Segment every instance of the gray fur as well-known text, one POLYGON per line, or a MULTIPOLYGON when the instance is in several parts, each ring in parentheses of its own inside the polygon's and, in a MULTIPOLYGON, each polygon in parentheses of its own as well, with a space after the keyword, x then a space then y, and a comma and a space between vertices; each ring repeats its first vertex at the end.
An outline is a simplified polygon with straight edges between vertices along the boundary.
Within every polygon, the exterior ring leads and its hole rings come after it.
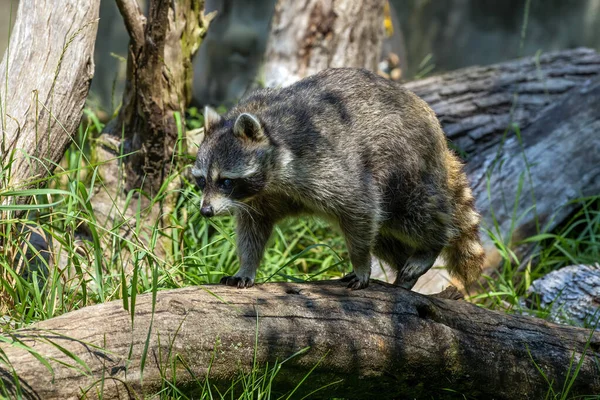
POLYGON ((206 186, 203 192, 203 206, 217 201, 216 214, 234 211, 237 221, 237 234, 240 271, 233 277, 224 277, 223 283, 243 287, 252 285, 267 241, 276 222, 286 217, 301 214, 314 214, 325 218, 338 225, 345 237, 354 272, 346 277, 350 288, 359 289, 367 286, 370 274, 370 254, 373 253, 398 270, 397 284, 411 289, 418 277, 430 269, 440 251, 457 243, 471 245, 468 252, 455 249, 451 253, 456 264, 450 270, 461 276, 471 276, 469 269, 479 268, 480 249, 478 235, 473 236, 473 224, 478 224, 478 216, 473 210, 469 190, 457 159, 450 152, 437 118, 427 104, 411 92, 366 70, 352 69, 329 69, 282 89, 265 89, 254 92, 218 120, 209 109, 211 118, 194 167, 196 177, 201 170, 206 176, 206 186), (233 189, 224 189, 225 178, 234 178, 233 189))

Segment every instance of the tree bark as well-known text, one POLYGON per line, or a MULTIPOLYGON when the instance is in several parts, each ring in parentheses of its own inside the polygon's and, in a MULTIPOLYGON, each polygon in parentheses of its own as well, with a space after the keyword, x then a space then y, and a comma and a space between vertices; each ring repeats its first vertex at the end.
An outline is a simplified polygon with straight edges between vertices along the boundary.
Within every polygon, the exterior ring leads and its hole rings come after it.
POLYGON ((567 323, 572 325, 593 327, 600 330, 600 264, 594 265, 570 265, 554 271, 532 282, 528 290, 528 302, 541 309, 549 311, 548 318, 557 323, 567 323))
MULTIPOLYGON (((467 166, 478 208, 484 210, 487 228, 506 244, 521 246, 515 249, 520 256, 526 254, 531 245, 518 243, 534 234, 551 231, 567 219, 577 206, 572 200, 600 193, 600 139, 598 135, 600 128, 600 79, 593 82, 586 82, 542 111, 520 135, 510 132, 503 144, 473 156, 467 166), (491 197, 488 193, 488 185, 492 189, 491 197)), ((494 245, 487 239, 488 249, 494 245)), ((494 259, 490 257, 491 265, 495 264, 494 259)))
MULTIPOLYGON (((116 221, 128 221, 126 235, 135 230, 136 221, 144 221, 143 230, 156 224, 163 227, 169 223, 160 219, 167 218, 173 207, 179 182, 176 178, 166 183, 167 177, 177 174, 183 164, 177 146, 185 147, 185 141, 179 141, 179 131, 185 131, 185 126, 177 126, 175 114, 179 112, 183 120, 185 107, 191 99, 192 59, 205 35, 209 20, 203 13, 204 2, 193 0, 176 1, 150 0, 148 19, 144 16, 135 0, 117 0, 118 5, 131 38, 129 50, 127 80, 122 106, 116 119, 109 123, 98 140, 93 153, 103 185, 98 185, 92 201, 96 217, 101 225, 111 226, 116 221), (133 192, 133 201, 127 197, 133 192)), ((159 248, 157 253, 164 254, 164 248, 159 248)))
POLYGON ((541 112, 575 88, 600 77, 600 55, 591 49, 581 48, 543 54, 538 57, 529 57, 483 67, 470 67, 420 80, 406 83, 405 86, 421 97, 434 109, 448 137, 460 150, 470 154, 477 154, 502 142, 503 134, 512 124, 516 124, 523 130, 539 117, 541 112))
MULTIPOLYGON (((15 333, 14 338, 46 358, 54 369, 53 375, 22 346, 0 345, 1 349, 12 363, 26 398, 59 399, 78 398, 82 392, 91 396, 101 390, 104 399, 144 397, 154 394, 176 373, 177 387, 189 395, 198 395, 199 387, 207 375, 212 388, 226 389, 239 371, 249 372, 256 361, 260 366, 280 361, 307 347, 308 351, 287 361, 274 382, 274 393, 288 392, 314 367, 308 378, 294 395, 300 396, 321 388, 309 398, 458 398, 531 399, 543 398, 551 387, 558 394, 574 375, 575 368, 580 367, 569 391, 570 396, 597 394, 600 390, 599 372, 594 357, 600 357, 600 333, 578 328, 555 325, 529 317, 509 315, 483 309, 463 301, 447 300, 422 295, 375 281, 366 291, 348 291, 339 281, 298 284, 264 284, 244 291, 221 286, 207 286, 158 292, 154 312, 151 293, 138 297, 134 321, 119 301, 90 307, 39 323, 15 333), (147 339, 148 347, 142 381, 141 363, 147 339), (83 366, 69 355, 73 354, 87 365, 83 366)), ((14 388, 9 372, 4 366, 2 378, 7 386, 14 388)))
POLYGON ((279 0, 276 5, 266 52, 264 70, 265 82, 268 87, 285 86, 324 69, 336 67, 361 67, 376 71, 384 35, 384 2, 379 0, 305 0, 299 1, 279 0))
MULTIPOLYGON (((20 0, 16 22, 12 32, 9 46, 0 64, 0 128, 2 135, 0 146, 0 188, 28 187, 32 182, 41 183, 53 170, 62 157, 79 123, 94 71, 93 55, 99 12, 99 0, 64 0, 58 8, 52 0, 20 0)), ((15 198, 4 198, 2 202, 14 202, 15 198)))

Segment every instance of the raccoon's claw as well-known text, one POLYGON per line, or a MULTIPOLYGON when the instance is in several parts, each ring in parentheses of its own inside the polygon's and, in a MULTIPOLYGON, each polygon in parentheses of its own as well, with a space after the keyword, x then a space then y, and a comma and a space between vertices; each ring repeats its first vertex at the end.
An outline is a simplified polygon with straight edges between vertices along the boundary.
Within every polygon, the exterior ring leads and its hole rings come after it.
POLYGON ((340 279, 342 282, 348 282, 348 283, 347 287, 353 290, 358 290, 366 288, 369 284, 369 280, 368 279, 365 281, 361 281, 354 272, 351 273, 345 276, 340 279))
POLYGON ((228 276, 224 276, 220 281, 220 283, 229 286, 235 286, 238 288, 249 288, 253 286, 254 284, 254 279, 248 277, 228 276))

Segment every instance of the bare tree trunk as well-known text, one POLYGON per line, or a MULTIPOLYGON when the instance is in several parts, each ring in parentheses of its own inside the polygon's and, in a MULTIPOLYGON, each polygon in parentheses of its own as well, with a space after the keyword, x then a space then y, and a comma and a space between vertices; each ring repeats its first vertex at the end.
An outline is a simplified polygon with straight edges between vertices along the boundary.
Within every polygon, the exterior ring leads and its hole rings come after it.
MULTIPOLYGON (((600 333, 578 328, 555 325, 535 318, 509 315, 480 308, 466 302, 424 296, 382 283, 374 283, 364 291, 348 291, 339 281, 301 284, 264 284, 244 291, 221 286, 208 286, 159 292, 153 308, 151 294, 138 297, 134 322, 118 301, 90 307, 39 323, 15 333, 13 338, 50 360, 53 374, 21 346, 0 345, 16 372, 25 398, 60 399, 78 398, 82 393, 93 394, 101 390, 104 399, 151 397, 176 374, 177 387, 185 393, 198 395, 199 388, 208 375, 211 388, 227 389, 238 372, 249 372, 255 362, 261 366, 283 360, 308 346, 308 351, 287 361, 274 381, 274 393, 287 393, 314 367, 308 378, 294 395, 298 397, 329 385, 309 398, 457 398, 449 389, 469 398, 518 399, 542 399, 551 387, 558 394, 574 376, 574 369, 581 365, 568 396, 589 395, 600 392, 599 373, 595 358, 600 357, 600 333), (147 340, 148 344, 142 381, 141 364, 147 340), (76 362, 68 353, 73 354, 87 365, 76 362)), ((2 378, 8 387, 15 387, 8 369, 1 367, 2 378)))
MULTIPOLYGON (((79 123, 94 70, 93 55, 99 11, 99 0, 64 0, 58 8, 53 0, 20 0, 16 22, 12 32, 9 46, 0 64, 0 128, 2 135, 0 146, 0 188, 28 187, 30 181, 40 182, 51 173, 62 157, 79 123)), ((14 199, 0 199, 4 203, 14 199)))
POLYGON ((327 68, 338 67, 361 67, 376 71, 380 56, 381 46, 384 34, 384 1, 378 0, 302 0, 298 1, 278 0, 272 20, 271 32, 267 46, 264 69, 267 86, 286 86, 302 78, 327 68))
POLYGON ((185 130, 185 126, 177 127, 175 114, 180 113, 183 121, 183 111, 191 98, 192 60, 206 32, 208 21, 203 14, 204 1, 186 0, 173 2, 165 0, 151 0, 147 21, 135 0, 117 0, 118 5, 131 38, 129 50, 127 81, 121 109, 116 119, 107 125, 94 150, 95 160, 100 163, 99 171, 105 187, 99 187, 93 198, 93 206, 100 223, 110 223, 113 219, 128 220, 128 227, 133 230, 137 221, 131 218, 139 212, 146 228, 161 222, 159 218, 168 216, 176 197, 172 192, 180 185, 177 179, 165 183, 166 178, 178 172, 183 165, 176 146, 184 147, 185 141, 178 141, 178 129, 185 130), (133 193, 133 201, 128 203, 127 196, 133 193))

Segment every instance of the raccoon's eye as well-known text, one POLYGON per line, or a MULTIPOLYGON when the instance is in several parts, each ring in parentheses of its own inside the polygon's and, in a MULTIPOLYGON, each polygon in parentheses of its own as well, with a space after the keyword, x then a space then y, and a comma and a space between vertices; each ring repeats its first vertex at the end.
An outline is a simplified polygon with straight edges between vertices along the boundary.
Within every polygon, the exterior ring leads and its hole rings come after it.
POLYGON ((223 189, 227 190, 232 188, 233 186, 233 182, 231 179, 227 178, 223 179, 222 178, 219 182, 219 186, 223 189))
POLYGON ((198 177, 196 180, 196 182, 199 188, 202 190, 205 188, 206 184, 206 179, 203 177, 198 177))

